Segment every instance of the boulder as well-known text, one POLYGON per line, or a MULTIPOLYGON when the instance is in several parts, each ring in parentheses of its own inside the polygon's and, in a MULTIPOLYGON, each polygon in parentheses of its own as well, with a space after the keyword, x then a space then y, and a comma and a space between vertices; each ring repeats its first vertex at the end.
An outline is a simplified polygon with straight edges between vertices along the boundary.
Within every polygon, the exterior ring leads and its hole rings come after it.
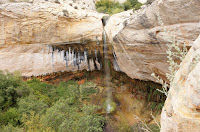
POLYGON ((167 55, 166 52, 168 48, 167 44, 171 44, 170 43, 174 37, 181 43, 192 44, 198 36, 200 32, 200 22, 199 24, 200 16, 200 0, 194 0, 190 1, 186 0, 155 0, 152 4, 145 8, 135 12, 129 16, 128 14, 123 19, 123 15, 116 14, 110 18, 105 28, 111 43, 114 42, 113 44, 116 55, 118 59, 118 64, 121 70, 131 77, 137 79, 144 80, 148 80, 155 81, 154 77, 150 76, 153 72, 160 76, 166 81, 165 75, 168 71, 167 55))
POLYGON ((85 40, 90 40, 94 41, 97 39, 101 40, 102 38, 103 27, 101 19, 104 15, 97 12, 89 8, 86 8, 83 3, 73 3, 73 1, 61 1, 53 2, 38 0, 28 3, 21 2, 15 3, 8 3, 0 5, 0 45, 11 44, 45 44, 60 43, 85 40))
POLYGON ((199 132, 200 130, 200 71, 199 73, 200 65, 200 35, 199 37, 194 43, 192 47, 185 58, 181 64, 179 69, 175 76, 173 83, 169 90, 167 99, 164 106, 162 110, 161 119, 161 132, 199 132))
POLYGON ((113 43, 113 39, 126 25, 126 20, 130 19, 130 16, 133 15, 133 10, 127 10, 129 11, 122 12, 111 16, 108 20, 107 24, 104 25, 106 25, 104 29, 105 29, 107 35, 109 40, 110 40, 111 43, 113 43))

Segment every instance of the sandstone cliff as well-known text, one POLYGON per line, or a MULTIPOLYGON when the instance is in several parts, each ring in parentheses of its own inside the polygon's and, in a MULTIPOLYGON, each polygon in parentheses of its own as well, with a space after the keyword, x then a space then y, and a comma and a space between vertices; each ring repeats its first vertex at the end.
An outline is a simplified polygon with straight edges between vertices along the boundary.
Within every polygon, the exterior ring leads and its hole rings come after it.
POLYGON ((99 14, 83 2, 74 3, 71 1, 58 1, 54 2, 37 0, 27 3, 20 2, 16 3, 8 3, 0 5, 0 45, 7 44, 36 44, 34 43, 43 44, 47 44, 69 42, 73 41, 88 40, 92 40, 101 39, 103 28, 101 20, 103 14, 99 14))
POLYGON ((165 79, 165 73, 168 72, 168 67, 166 55, 166 50, 169 48, 165 45, 170 43, 168 37, 170 36, 174 37, 182 43, 190 44, 197 38, 200 33, 200 22, 199 24, 200 16, 200 0, 194 0, 190 1, 186 0, 155 0, 153 4, 144 9, 137 11, 133 14, 127 14, 128 18, 127 17, 123 18, 123 13, 112 16, 108 22, 107 26, 105 27, 107 34, 114 46, 115 52, 118 58, 118 62, 120 69, 128 75, 133 78, 144 80, 150 80, 155 81, 151 74, 151 73, 155 73, 159 75, 165 79))
POLYGON ((181 64, 180 68, 176 74, 172 85, 169 91, 167 99, 165 103, 165 105, 162 111, 161 120, 161 132, 199 132, 200 130, 200 35, 199 37, 194 43, 192 47, 185 58, 181 64))

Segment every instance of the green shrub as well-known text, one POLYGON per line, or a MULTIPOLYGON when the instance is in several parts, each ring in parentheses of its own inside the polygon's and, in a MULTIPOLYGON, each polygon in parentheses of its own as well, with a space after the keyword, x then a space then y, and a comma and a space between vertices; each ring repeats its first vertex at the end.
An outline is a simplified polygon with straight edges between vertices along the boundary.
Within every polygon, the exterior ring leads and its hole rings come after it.
POLYGON ((102 13, 113 14, 125 11, 131 9, 137 10, 141 8, 142 4, 140 3, 136 0, 128 0, 125 2, 121 4, 118 2, 113 1, 115 0, 99 0, 101 1, 97 1, 96 6, 97 11, 102 13))
POLYGON ((55 103, 52 107, 48 108, 46 114, 42 117, 42 121, 46 127, 51 127, 55 129, 57 131, 62 123, 66 120, 67 120, 68 124, 72 125, 71 126, 71 128, 72 130, 75 124, 76 124, 76 120, 78 120, 77 109, 76 107, 69 105, 68 100, 66 99, 61 99, 55 103), (75 122, 72 122, 73 121, 75 122))
POLYGON ((20 123, 20 115, 17 109, 15 108, 10 108, 5 112, 3 113, 2 111, 0 114, 0 118, 1 116, 0 120, 0 124, 4 125, 8 125, 9 124, 15 126, 19 125, 20 123))
POLYGON ((68 99, 68 103, 73 104, 78 101, 79 96, 80 96, 79 92, 78 85, 76 82, 72 81, 67 81, 69 82, 61 82, 57 88, 56 90, 58 94, 59 98, 62 98, 60 97, 67 99, 68 99))
POLYGON ((40 115, 43 114, 48 107, 48 106, 44 101, 40 100, 38 100, 38 99, 35 95, 31 94, 30 95, 24 98, 18 99, 18 107, 19 105, 18 109, 20 114, 23 115, 21 114, 25 114, 29 115, 31 111, 33 111, 38 114, 40 115))
POLYGON ((88 96, 95 93, 98 93, 98 89, 96 84, 92 82, 87 82, 81 85, 80 86, 79 90, 80 88, 80 92, 82 99, 88 99, 88 96))
POLYGON ((110 0, 99 0, 101 1, 97 1, 96 6, 98 12, 110 14, 114 14, 114 9, 116 13, 116 8, 118 11, 122 10, 120 11, 124 11, 124 10, 123 4, 121 4, 118 2, 117 2, 110 0))
POLYGON ((14 125, 9 124, 6 126, 0 126, 0 131, 3 132, 24 132, 22 128, 16 127, 12 126, 14 125))
POLYGON ((21 82, 22 82, 20 77, 19 74, 12 74, 8 72, 6 72, 0 71, 0 107, 2 110, 6 110, 8 107, 13 106, 16 104, 17 96, 15 88, 18 88, 16 87, 20 86, 21 82))
POLYGON ((25 92, 29 90, 32 94, 34 94, 35 97, 42 101, 43 101, 49 105, 50 105, 57 100, 58 97, 56 97, 56 87, 52 85, 48 84, 44 82, 40 82, 38 79, 34 79, 30 81, 27 81, 24 85, 26 86, 24 86, 25 88, 22 87, 23 85, 17 90, 18 92, 22 90, 24 93, 25 95, 25 92))
POLYGON ((94 105, 84 105, 82 108, 83 113, 74 113, 72 114, 70 113, 71 118, 66 118, 62 124, 60 126, 59 131, 61 132, 66 131, 70 131, 87 132, 103 132, 103 128, 105 123, 105 118, 96 114, 97 109, 99 109, 99 107, 94 105))
POLYGON ((132 9, 137 10, 141 8, 142 4, 143 3, 138 2, 138 0, 126 0, 128 1, 124 2, 124 10, 127 10, 132 9))

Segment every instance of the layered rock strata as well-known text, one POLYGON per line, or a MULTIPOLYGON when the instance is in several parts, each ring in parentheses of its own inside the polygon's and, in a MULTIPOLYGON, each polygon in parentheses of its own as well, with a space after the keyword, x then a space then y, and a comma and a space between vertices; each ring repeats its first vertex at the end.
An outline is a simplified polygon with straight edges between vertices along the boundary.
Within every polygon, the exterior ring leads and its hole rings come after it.
POLYGON ((183 61, 180 66, 180 68, 176 74, 172 85, 170 88, 167 99, 163 108, 161 118, 161 132, 199 132, 200 130, 200 35, 199 37, 194 43, 192 47, 183 61))
POLYGON ((156 0, 151 5, 144 9, 139 10, 134 12, 134 14, 131 13, 124 15, 124 13, 114 15, 110 18, 106 27, 105 28, 110 40, 113 44, 115 52, 118 58, 118 62, 120 69, 128 75, 133 78, 144 80, 156 81, 151 75, 153 73, 160 75, 166 81, 165 75, 168 71, 167 55, 166 52, 168 48, 167 44, 171 44, 170 42, 175 37, 177 41, 181 44, 186 43, 189 47, 200 33, 200 22, 199 24, 200 16, 200 0, 194 0, 190 1, 186 0, 156 0))
POLYGON ((82 3, 74 3, 70 1, 60 1, 56 2, 40 1, 36 0, 31 3, 25 3, 21 2, 17 3, 8 3, 0 5, 0 45, 11 44, 48 44, 69 42, 76 41, 80 41, 89 40, 96 41, 96 39, 101 40, 102 36, 103 28, 101 18, 102 20, 103 14, 98 13, 82 3))

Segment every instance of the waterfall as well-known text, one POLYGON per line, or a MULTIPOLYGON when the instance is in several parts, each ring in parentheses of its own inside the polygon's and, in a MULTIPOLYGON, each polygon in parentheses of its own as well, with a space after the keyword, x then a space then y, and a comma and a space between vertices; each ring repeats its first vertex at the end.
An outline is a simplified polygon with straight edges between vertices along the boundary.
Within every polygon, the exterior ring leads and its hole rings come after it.
POLYGON ((106 105, 106 113, 111 113, 114 109, 113 105, 112 104, 113 100, 112 95, 112 87, 110 85, 111 80, 109 79, 111 79, 110 74, 110 67, 109 62, 110 64, 108 57, 108 51, 107 42, 106 33, 107 32, 103 31, 103 41, 104 51, 103 49, 104 55, 104 65, 105 81, 105 85, 107 89, 107 98, 105 103, 106 105))
POLYGON ((52 55, 51 53, 52 63, 52 67, 54 73, 54 49, 52 45, 51 47, 51 51, 52 55))

